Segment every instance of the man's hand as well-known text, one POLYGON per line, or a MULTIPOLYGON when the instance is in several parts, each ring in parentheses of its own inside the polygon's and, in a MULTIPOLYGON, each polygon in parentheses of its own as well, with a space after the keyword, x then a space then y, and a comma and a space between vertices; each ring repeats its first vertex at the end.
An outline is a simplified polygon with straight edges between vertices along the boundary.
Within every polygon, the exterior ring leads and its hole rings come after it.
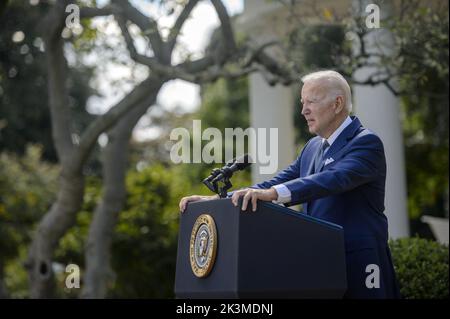
POLYGON ((184 212, 189 201, 190 202, 200 201, 217 199, 219 198, 219 195, 204 196, 198 195, 194 195, 190 196, 184 197, 180 200, 179 205, 179 207, 181 212, 184 212))
POLYGON ((278 199, 278 194, 274 188, 266 189, 254 189, 249 188, 241 190, 235 191, 232 196, 232 203, 237 207, 239 198, 243 196, 242 210, 245 211, 247 208, 248 202, 251 201, 252 205, 252 210, 256 212, 257 204, 257 200, 268 201, 272 201, 278 199))

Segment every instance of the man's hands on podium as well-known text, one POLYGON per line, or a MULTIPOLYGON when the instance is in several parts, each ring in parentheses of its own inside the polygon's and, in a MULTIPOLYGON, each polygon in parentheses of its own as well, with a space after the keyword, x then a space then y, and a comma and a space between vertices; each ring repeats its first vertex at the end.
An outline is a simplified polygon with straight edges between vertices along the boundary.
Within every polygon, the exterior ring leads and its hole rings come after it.
POLYGON ((242 208, 240 208, 244 211, 246 210, 249 202, 251 202, 252 206, 252 211, 256 211, 257 205, 257 200, 268 201, 278 200, 278 195, 277 191, 273 188, 267 189, 259 189, 245 188, 247 189, 238 190, 233 193, 232 198, 232 203, 236 206, 238 206, 239 197, 243 197, 242 208))
POLYGON ((219 199, 219 195, 204 196, 200 195, 191 195, 193 196, 188 196, 184 197, 180 200, 179 205, 180 211, 183 213, 185 211, 186 207, 189 202, 202 201, 217 199, 219 199))
MULTIPOLYGON (((242 208, 244 212, 247 208, 249 201, 251 202, 253 211, 256 211, 258 199, 264 201, 270 201, 277 200, 278 194, 274 188, 266 189, 257 189, 248 188, 239 190, 233 192, 232 198, 232 203, 236 206, 238 206, 239 197, 243 197, 242 208)), ((200 195, 194 195, 188 196, 182 198, 179 203, 180 212, 184 212, 188 203, 191 202, 211 200, 215 199, 219 199, 219 195, 204 196, 200 195)))

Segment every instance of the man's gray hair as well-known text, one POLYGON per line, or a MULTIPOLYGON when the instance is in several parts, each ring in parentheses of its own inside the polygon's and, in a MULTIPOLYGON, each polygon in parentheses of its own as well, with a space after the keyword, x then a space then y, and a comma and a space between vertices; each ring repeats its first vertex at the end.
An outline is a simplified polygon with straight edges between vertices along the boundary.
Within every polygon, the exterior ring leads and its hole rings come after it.
POLYGON ((326 81, 329 86, 332 87, 333 91, 336 90, 335 94, 343 95, 344 99, 345 107, 349 114, 352 110, 352 101, 351 90, 349 85, 345 78, 339 73, 335 71, 331 70, 320 71, 311 73, 306 75, 301 78, 302 82, 305 83, 313 81, 322 80, 326 81))

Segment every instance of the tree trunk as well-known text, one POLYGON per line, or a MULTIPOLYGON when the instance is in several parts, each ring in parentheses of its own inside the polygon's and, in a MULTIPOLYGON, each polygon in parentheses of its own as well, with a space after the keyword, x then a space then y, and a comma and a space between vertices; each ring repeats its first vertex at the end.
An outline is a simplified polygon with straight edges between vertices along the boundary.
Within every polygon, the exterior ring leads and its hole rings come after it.
POLYGON ((112 240, 119 213, 122 209, 126 195, 125 178, 127 165, 129 141, 133 130, 137 122, 147 110, 155 101, 159 90, 163 83, 161 80, 155 80, 155 84, 149 92, 149 98, 126 115, 108 135, 108 144, 105 148, 103 155, 103 169, 104 187, 103 196, 96 208, 92 222, 89 231, 89 235, 85 253, 86 267, 86 271, 83 283, 83 287, 82 298, 106 298, 108 284, 114 276, 110 263, 111 249, 112 240))
POLYGON ((30 298, 48 298, 53 296, 54 284, 53 268, 52 265, 53 253, 57 246, 60 239, 65 233, 75 222, 76 214, 81 207, 83 198, 84 188, 84 179, 81 172, 66 173, 63 171, 60 177, 60 188, 56 201, 48 212, 39 224, 29 252, 28 260, 26 265, 29 271, 30 287, 30 298))
MULTIPOLYGON (((187 74, 189 79, 206 78, 217 79, 217 68, 210 68, 211 59, 207 58, 201 63, 188 63, 174 68, 170 62, 173 48, 184 23, 198 1, 190 0, 180 14, 170 34, 170 43, 164 43, 157 29, 152 28, 157 23, 141 13, 125 1, 114 1, 115 7, 126 3, 126 10, 85 8, 90 9, 88 16, 115 14, 120 26, 131 57, 150 67, 151 72, 158 72, 149 83, 148 78, 136 87, 123 99, 106 113, 89 125, 82 135, 79 143, 74 144, 72 140, 69 101, 66 84, 67 74, 67 65, 64 55, 64 41, 60 36, 65 24, 66 6, 75 0, 61 0, 55 2, 45 19, 45 40, 48 69, 49 95, 53 138, 62 168, 60 187, 57 199, 49 211, 40 222, 30 248, 27 265, 30 279, 30 295, 34 298, 42 298, 51 296, 54 283, 52 264, 53 253, 60 239, 74 223, 77 211, 81 208, 84 191, 84 181, 82 173, 82 167, 95 144, 99 135, 114 126, 119 117, 124 116, 121 128, 110 132, 111 144, 105 152, 105 185, 103 199, 97 208, 90 231, 86 252, 86 260, 87 266, 85 296, 102 297, 106 294, 106 286, 109 270, 109 248, 118 213, 121 209, 125 195, 124 179, 126 163, 126 150, 132 129, 146 109, 141 103, 145 100, 154 100, 162 84, 171 79, 187 74), (154 57, 141 56, 135 48, 126 24, 128 20, 137 23, 144 30, 152 29, 153 36, 148 36, 154 53, 162 52, 154 57), (131 109, 135 106, 144 108, 140 112, 131 109)), ((212 0, 220 19, 224 35, 232 38, 223 40, 234 44, 233 34, 226 11, 219 0, 212 0)), ((220 65, 226 63, 225 59, 220 59, 220 65)), ((234 45, 226 45, 227 49, 234 48, 234 45)))
POLYGON ((56 200, 47 213, 39 223, 30 248, 26 265, 29 274, 30 298, 45 298, 53 296, 54 280, 52 262, 54 249, 56 248, 60 238, 64 235, 68 228, 72 226, 77 212, 81 206, 84 189, 84 181, 80 166, 73 162, 74 148, 71 138, 69 100, 66 86, 67 74, 67 65, 63 48, 64 42, 60 35, 60 33, 64 26, 64 13, 66 5, 71 2, 67 0, 57 2, 44 18, 45 31, 44 36, 46 51, 46 59, 48 71, 48 86, 49 104, 52 122, 52 136, 62 168, 60 178, 60 186, 56 200))

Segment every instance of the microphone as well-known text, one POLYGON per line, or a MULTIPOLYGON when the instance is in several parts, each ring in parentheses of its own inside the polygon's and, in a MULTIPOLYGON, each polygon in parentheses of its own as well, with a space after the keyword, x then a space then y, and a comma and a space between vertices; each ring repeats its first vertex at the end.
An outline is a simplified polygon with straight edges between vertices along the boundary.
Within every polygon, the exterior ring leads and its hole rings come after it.
POLYGON ((244 155, 234 159, 225 165, 215 177, 212 181, 212 183, 218 182, 224 179, 225 178, 231 178, 234 172, 238 171, 243 170, 249 166, 251 165, 251 157, 247 154, 244 155))
POLYGON ((235 171, 242 170, 251 165, 251 157, 247 154, 243 155, 230 161, 224 166, 220 169, 216 168, 212 170, 211 174, 203 180, 203 184, 204 184, 212 191, 219 194, 222 198, 226 197, 226 191, 233 186, 229 180, 235 171), (226 185, 222 187, 217 186, 219 182, 223 182, 226 185))

